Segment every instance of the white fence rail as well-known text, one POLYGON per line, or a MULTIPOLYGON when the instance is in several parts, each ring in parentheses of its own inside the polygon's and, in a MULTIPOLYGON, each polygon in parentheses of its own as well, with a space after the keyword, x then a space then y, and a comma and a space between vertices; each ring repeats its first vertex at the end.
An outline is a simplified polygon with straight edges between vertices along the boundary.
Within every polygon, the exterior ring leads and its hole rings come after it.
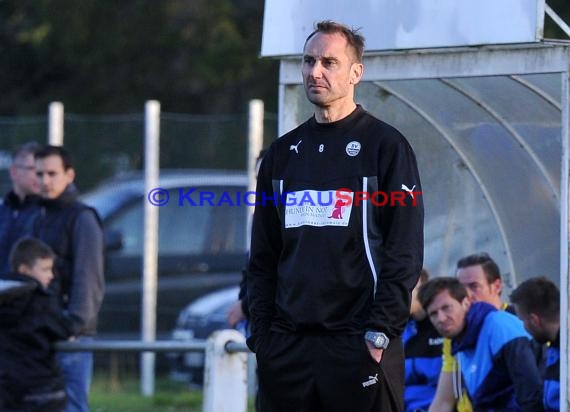
POLYGON ((203 400, 203 412, 247 412, 248 377, 247 356, 249 350, 245 344, 245 337, 236 330, 222 330, 213 333, 207 340, 169 341, 155 341, 151 342, 134 340, 96 340, 84 342, 65 341, 57 343, 56 348, 61 351, 70 351, 74 352, 87 351, 130 352, 200 352, 205 351, 205 362, 203 400))

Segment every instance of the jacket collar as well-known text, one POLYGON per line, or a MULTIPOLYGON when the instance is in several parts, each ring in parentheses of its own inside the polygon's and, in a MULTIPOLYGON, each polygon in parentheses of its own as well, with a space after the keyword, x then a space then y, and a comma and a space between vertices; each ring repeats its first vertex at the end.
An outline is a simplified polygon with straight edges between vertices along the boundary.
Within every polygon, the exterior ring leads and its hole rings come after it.
POLYGON ((41 197, 37 195, 27 195, 22 202, 13 190, 10 190, 4 198, 3 203, 7 206, 13 209, 20 209, 29 205, 36 204, 40 201, 41 197))
POLYGON ((472 304, 467 313, 466 318, 466 325, 464 330, 458 337, 453 339, 452 344, 452 354, 474 347, 477 343, 480 331, 487 316, 490 313, 497 310, 494 306, 485 302, 477 302, 472 304))
POLYGON ((65 207, 77 200, 79 196, 79 192, 72 182, 64 191, 60 196, 54 199, 48 199, 44 198, 41 202, 43 206, 49 209, 60 209, 65 207))

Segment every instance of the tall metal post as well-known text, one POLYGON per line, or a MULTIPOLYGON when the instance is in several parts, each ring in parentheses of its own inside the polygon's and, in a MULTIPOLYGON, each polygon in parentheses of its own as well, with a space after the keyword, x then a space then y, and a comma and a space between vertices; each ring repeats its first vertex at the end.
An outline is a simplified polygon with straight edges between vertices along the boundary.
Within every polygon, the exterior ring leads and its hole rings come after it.
POLYGON ((63 146, 64 128, 64 105, 60 102, 50 102, 48 110, 48 144, 55 146, 63 146))
POLYGON ((561 299, 560 306, 560 412, 566 412, 570 410, 568 395, 570 391, 569 361, 570 339, 569 322, 570 298, 569 266, 570 226, 569 214, 570 194, 569 180, 570 168, 570 86, 570 66, 566 72, 562 72, 561 109, 561 130, 562 134, 561 139, 562 153, 561 172, 560 237, 560 295, 561 299))
MULTIPOLYGON (((159 208, 155 205, 157 201, 156 196, 164 196, 164 193, 154 190, 158 187, 159 167, 160 110, 160 103, 156 101, 147 101, 145 107, 145 191, 147 195, 144 199, 144 243, 143 266, 143 289, 142 312, 142 340, 146 342, 155 341, 156 337, 157 274, 158 258, 158 240, 159 208)), ((144 352, 141 356, 141 391, 144 396, 153 396, 155 387, 154 373, 155 369, 155 354, 151 352, 144 352)))
MULTIPOLYGON (((248 152, 247 167, 249 183, 248 184, 248 191, 255 191, 256 185, 256 162, 263 145, 264 117, 264 104, 262 100, 254 99, 249 102, 248 135, 248 152)), ((251 239, 251 225, 254 206, 249 206, 248 214, 247 218, 246 243, 248 251, 251 239)))

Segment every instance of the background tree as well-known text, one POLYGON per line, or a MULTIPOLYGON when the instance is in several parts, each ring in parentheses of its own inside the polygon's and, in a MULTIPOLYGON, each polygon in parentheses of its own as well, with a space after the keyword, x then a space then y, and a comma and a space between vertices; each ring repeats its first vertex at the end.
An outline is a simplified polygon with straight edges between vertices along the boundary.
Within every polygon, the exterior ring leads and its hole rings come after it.
POLYGON ((49 101, 62 100, 70 112, 99 113, 139 111, 142 103, 148 99, 159 99, 165 110, 198 113, 233 113, 245 110, 247 99, 262 98, 270 110, 276 111, 277 79, 277 61, 259 58, 264 0, 0 0, 0 87, 4 94, 0 102, 0 115, 43 113, 49 101))
MULTIPOLYGON (((65 102, 67 112, 84 113, 113 113, 138 112, 146 99, 158 99, 165 111, 210 114, 244 112, 249 98, 262 98, 268 111, 276 112, 278 64, 276 60, 259 58, 261 39, 264 0, 0 0, 0 91, 0 115, 19 115, 44 113, 49 102, 56 100, 65 102)), ((570 22, 570 2, 566 0, 547 0, 553 9, 570 22)), ((545 38, 568 38, 547 17, 545 25, 545 38)))

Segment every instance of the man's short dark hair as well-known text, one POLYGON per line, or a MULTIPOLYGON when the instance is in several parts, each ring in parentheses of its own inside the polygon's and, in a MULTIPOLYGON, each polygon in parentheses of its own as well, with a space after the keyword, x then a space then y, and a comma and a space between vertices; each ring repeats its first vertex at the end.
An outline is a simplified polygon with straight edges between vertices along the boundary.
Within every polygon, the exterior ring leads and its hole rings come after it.
POLYGON ((468 267, 480 265, 485 274, 488 284, 492 283, 496 280, 501 278, 500 270, 496 262, 485 251, 480 253, 472 254, 464 257, 458 260, 457 265, 457 269, 462 269, 468 267))
POLYGON ((444 291, 448 291, 451 297, 461 303, 468 295, 467 290, 456 278, 450 277, 439 277, 430 280, 422 285, 418 293, 418 300, 426 312, 429 305, 430 305, 438 294, 444 291))
POLYGON ((37 152, 36 151, 35 158, 38 159, 43 159, 50 156, 59 156, 62 160, 64 170, 69 170, 67 169, 73 168, 73 163, 71 153, 66 149, 62 146, 46 145, 37 152))
POLYGON ((338 33, 342 35, 346 40, 349 46, 353 49, 355 58, 357 62, 361 63, 364 50, 365 39, 362 35, 358 33, 359 29, 354 29, 340 23, 329 20, 326 20, 315 23, 315 30, 306 38, 305 45, 317 33, 331 34, 338 33))
POLYGON ((18 146, 12 151, 11 157, 13 164, 17 160, 25 156, 30 155, 34 156, 42 148, 37 142, 31 141, 18 146))
POLYGON ((521 308, 525 313, 534 313, 547 320, 554 321, 558 321, 560 314, 560 293, 558 288, 552 281, 542 276, 528 279, 523 282, 516 288, 512 292, 510 296, 510 301, 521 308))
POLYGON ((26 237, 19 240, 13 247, 10 253, 9 259, 10 267, 13 272, 17 272, 20 265, 25 265, 29 267, 33 266, 37 259, 54 259, 55 255, 52 249, 45 243, 37 238, 30 237, 26 237))

